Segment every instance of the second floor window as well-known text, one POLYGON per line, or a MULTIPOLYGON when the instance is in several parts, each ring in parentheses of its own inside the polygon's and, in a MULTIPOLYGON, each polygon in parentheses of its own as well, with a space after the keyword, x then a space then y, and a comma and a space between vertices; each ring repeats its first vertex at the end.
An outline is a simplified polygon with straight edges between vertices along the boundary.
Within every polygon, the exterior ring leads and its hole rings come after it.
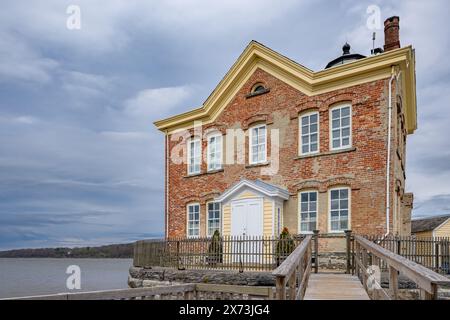
POLYGON ((188 141, 188 151, 187 149, 188 157, 188 174, 196 174, 200 173, 201 159, 201 140, 197 138, 193 138, 188 141))
POLYGON ((331 145, 331 149, 334 150, 347 148, 351 146, 351 108, 348 104, 330 109, 330 118, 331 122, 330 124, 331 130, 330 135, 331 145))
POLYGON ((215 231, 218 230, 220 233, 220 226, 221 222, 220 215, 221 210, 220 209, 220 203, 216 202, 210 202, 207 204, 208 210, 207 233, 208 236, 213 236, 215 231))
POLYGON ((250 135, 249 139, 250 141, 249 146, 250 144, 249 156, 250 160, 250 164, 255 164, 262 163, 266 162, 266 148, 267 140, 266 129, 266 125, 261 125, 250 128, 250 135))
POLYGON ((318 148, 319 134, 318 130, 319 122, 319 116, 318 112, 309 113, 304 115, 300 117, 300 154, 303 155, 318 152, 318 148))
POLYGON ((218 134, 214 135, 213 135, 208 138, 208 171, 218 170, 222 168, 222 136, 218 134))
POLYGON ((190 237, 197 237, 199 236, 200 224, 200 206, 197 202, 193 204, 189 204, 187 207, 187 236, 190 237))

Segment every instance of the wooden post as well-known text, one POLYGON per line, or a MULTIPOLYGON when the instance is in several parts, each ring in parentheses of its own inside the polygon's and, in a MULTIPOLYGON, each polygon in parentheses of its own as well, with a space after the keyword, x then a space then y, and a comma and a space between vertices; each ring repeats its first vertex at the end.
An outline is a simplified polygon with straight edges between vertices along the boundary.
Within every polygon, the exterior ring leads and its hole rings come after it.
POLYGON ((286 300, 285 281, 285 277, 280 277, 279 275, 276 279, 276 299, 279 300, 286 300))
POLYGON ((436 241, 435 246, 435 270, 438 274, 440 269, 439 262, 439 241, 436 241))
POLYGON ((361 271, 362 277, 363 286, 367 292, 367 258, 368 254, 366 249, 363 248, 361 252, 362 252, 362 267, 363 267, 361 271))
POLYGON ((291 300, 295 300, 296 294, 296 280, 297 272, 294 271, 291 276, 289 280, 289 299, 291 300))
POLYGON ((319 262, 318 253, 319 248, 318 244, 318 240, 319 230, 315 230, 313 231, 314 235, 314 260, 315 258, 314 271, 316 273, 318 273, 319 262))
POLYGON ((389 284, 389 288, 391 292, 392 296, 394 300, 398 300, 398 271, 394 268, 391 266, 389 266, 389 278, 390 276, 389 284))
POLYGON ((347 266, 346 273, 349 274, 350 274, 351 264, 351 230, 345 230, 346 240, 346 246, 347 262, 347 266))
POLYGON ((421 299, 424 300, 437 300, 438 296, 438 288, 436 284, 433 283, 431 284, 432 288, 432 293, 430 293, 422 289, 420 291, 421 299))
POLYGON ((355 270, 356 268, 355 263, 356 265, 355 260, 355 240, 353 240, 352 242, 351 240, 352 250, 352 275, 355 275, 355 270))
POLYGON ((356 273, 357 277, 361 279, 360 276, 360 266, 358 262, 360 261, 360 247, 359 243, 356 242, 355 247, 355 265, 356 273))
POLYGON ((180 270, 180 262, 179 255, 180 245, 180 241, 177 241, 176 244, 176 261, 177 269, 180 270))

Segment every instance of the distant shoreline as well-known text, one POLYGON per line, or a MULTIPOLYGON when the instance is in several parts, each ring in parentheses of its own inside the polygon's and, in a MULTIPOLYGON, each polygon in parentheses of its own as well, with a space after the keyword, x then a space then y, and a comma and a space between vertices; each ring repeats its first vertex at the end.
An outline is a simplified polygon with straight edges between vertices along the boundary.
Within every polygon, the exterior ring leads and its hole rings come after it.
POLYGON ((129 259, 133 257, 133 243, 129 243, 127 244, 116 244, 93 247, 84 247, 70 248, 66 247, 50 248, 42 248, 34 249, 30 248, 26 249, 17 249, 0 251, 0 258, 100 258, 98 259, 107 258, 112 258, 129 259))

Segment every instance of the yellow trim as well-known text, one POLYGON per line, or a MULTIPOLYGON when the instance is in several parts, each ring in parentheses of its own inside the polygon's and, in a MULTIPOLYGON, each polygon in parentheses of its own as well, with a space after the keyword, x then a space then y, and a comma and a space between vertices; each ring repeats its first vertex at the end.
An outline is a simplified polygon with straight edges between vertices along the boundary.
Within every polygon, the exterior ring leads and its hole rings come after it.
POLYGON ((195 121, 201 121, 205 124, 213 122, 257 68, 262 69, 307 95, 312 96, 356 85, 391 77, 391 66, 396 65, 402 70, 405 113, 408 133, 412 133, 417 128, 415 74, 415 53, 411 46, 394 50, 378 55, 365 58, 346 64, 315 72, 293 61, 255 41, 251 41, 235 63, 204 103, 202 107, 158 121, 154 122, 155 126, 161 131, 168 130, 170 134, 178 130, 193 127, 195 121))

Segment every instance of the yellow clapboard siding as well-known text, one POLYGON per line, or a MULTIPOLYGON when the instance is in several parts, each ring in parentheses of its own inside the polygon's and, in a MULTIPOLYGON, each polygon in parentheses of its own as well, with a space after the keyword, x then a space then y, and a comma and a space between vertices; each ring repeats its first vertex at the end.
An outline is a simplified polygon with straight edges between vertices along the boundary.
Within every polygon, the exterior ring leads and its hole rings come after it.
POLYGON ((268 236, 272 235, 273 233, 273 202, 269 200, 265 199, 264 198, 263 209, 263 235, 268 236))
POLYGON ((230 204, 228 204, 224 206, 223 207, 222 211, 223 217, 222 216, 223 222, 223 227, 222 234, 225 235, 230 235, 231 233, 231 208, 230 204))
POLYGON ((416 237, 419 238, 423 238, 432 237, 433 235, 432 231, 422 231, 424 232, 419 232, 415 233, 416 237))
POLYGON ((450 219, 443 223, 440 227, 439 227, 435 229, 435 236, 438 237, 450 237, 450 219))

